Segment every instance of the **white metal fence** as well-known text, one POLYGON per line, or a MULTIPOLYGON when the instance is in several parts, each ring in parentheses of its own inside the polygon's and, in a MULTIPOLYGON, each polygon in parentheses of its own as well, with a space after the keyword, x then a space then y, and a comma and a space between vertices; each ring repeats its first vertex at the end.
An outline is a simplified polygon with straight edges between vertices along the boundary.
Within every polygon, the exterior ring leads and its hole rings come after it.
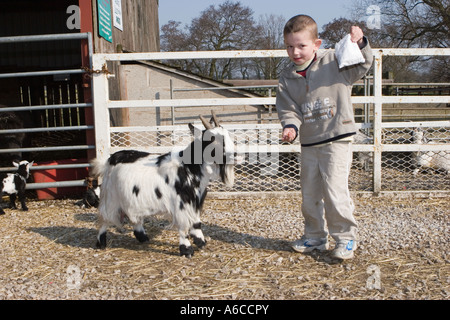
MULTIPOLYGON (((450 164, 450 121, 447 117, 439 121, 419 121, 383 122, 383 106, 387 104, 450 104, 450 95, 420 96, 386 96, 382 94, 382 63, 384 56, 450 56, 450 49, 415 49, 373 49, 374 58, 373 75, 373 95, 352 97, 352 103, 369 105, 370 114, 365 118, 367 122, 359 124, 365 133, 361 134, 354 143, 354 159, 350 180, 350 188, 354 191, 366 191, 375 193, 388 192, 439 192, 448 193, 450 189, 450 173, 444 169, 418 168, 427 159, 437 159, 442 168, 450 164), (427 136, 427 143, 419 143, 411 138, 418 128, 427 136)), ((247 98, 196 99, 125 100, 119 101, 109 99, 108 79, 111 75, 107 71, 107 61, 137 61, 183 59, 259 58, 286 57, 285 49, 257 51, 161 52, 149 53, 93 54, 93 69, 99 71, 93 75, 94 97, 94 105, 97 157, 105 159, 113 152, 127 148, 145 150, 157 155, 167 152, 175 146, 186 146, 191 140, 187 126, 124 127, 114 127, 110 125, 109 115, 110 109, 123 108, 174 108, 204 107, 207 115, 211 106, 249 105, 275 105, 275 97, 247 98)), ((245 161, 236 167, 237 180, 234 188, 226 188, 219 184, 213 184, 212 191, 227 192, 271 192, 300 191, 300 148, 298 141, 293 144, 281 144, 281 126, 277 123, 265 124, 234 124, 224 125, 231 132, 237 147, 245 156, 245 161)))

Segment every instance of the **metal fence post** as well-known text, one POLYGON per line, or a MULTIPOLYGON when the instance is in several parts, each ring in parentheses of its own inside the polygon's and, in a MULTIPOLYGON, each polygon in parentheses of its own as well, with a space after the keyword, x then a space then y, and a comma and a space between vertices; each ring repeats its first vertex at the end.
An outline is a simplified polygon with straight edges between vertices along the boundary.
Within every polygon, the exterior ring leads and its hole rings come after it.
POLYGON ((373 122, 374 130, 374 140, 373 181, 373 190, 375 194, 379 194, 381 191, 381 177, 382 143, 382 64, 383 50, 374 51, 374 58, 375 63, 374 70, 374 124, 373 122))
MULTIPOLYGON (((101 72, 97 73, 93 72, 93 103, 95 130, 96 158, 100 160, 106 160, 109 155, 110 141, 110 125, 108 104, 109 98, 108 78, 106 72, 101 72)), ((93 56, 93 70, 101 70, 107 64, 104 56, 97 54, 93 56)))

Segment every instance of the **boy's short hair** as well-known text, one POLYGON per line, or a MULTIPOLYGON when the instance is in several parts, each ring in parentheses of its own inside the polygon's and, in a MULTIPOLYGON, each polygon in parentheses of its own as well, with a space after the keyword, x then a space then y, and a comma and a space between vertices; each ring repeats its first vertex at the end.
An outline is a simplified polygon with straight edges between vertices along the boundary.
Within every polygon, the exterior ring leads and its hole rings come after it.
POLYGON ((284 28, 283 34, 285 38, 288 34, 306 30, 310 32, 312 37, 314 40, 319 38, 318 33, 318 29, 317 24, 314 19, 307 15, 301 15, 301 14, 295 16, 288 20, 284 28))

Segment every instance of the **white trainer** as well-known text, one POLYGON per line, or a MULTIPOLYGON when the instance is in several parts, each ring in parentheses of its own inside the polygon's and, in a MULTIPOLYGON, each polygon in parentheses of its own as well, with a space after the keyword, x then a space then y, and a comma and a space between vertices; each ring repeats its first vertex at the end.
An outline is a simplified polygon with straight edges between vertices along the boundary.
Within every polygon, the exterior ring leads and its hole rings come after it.
POLYGON ((336 243, 336 247, 332 250, 331 256, 335 258, 344 260, 353 258, 354 256, 354 252, 356 249, 356 241, 354 240, 341 240, 336 243))
POLYGON ((323 251, 328 250, 329 245, 328 242, 327 238, 311 239, 303 238, 302 236, 302 238, 293 242, 292 247, 294 251, 302 253, 306 253, 315 250, 323 251))

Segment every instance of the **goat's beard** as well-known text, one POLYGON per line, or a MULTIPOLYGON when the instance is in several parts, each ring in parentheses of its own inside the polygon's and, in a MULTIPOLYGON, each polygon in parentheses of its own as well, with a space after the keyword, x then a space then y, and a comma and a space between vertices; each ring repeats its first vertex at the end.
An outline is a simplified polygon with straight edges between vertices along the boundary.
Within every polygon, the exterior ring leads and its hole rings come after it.
POLYGON ((232 164, 223 164, 225 165, 221 165, 220 171, 221 169, 221 175, 222 181, 225 185, 229 187, 233 186, 235 177, 234 170, 234 165, 232 164))

